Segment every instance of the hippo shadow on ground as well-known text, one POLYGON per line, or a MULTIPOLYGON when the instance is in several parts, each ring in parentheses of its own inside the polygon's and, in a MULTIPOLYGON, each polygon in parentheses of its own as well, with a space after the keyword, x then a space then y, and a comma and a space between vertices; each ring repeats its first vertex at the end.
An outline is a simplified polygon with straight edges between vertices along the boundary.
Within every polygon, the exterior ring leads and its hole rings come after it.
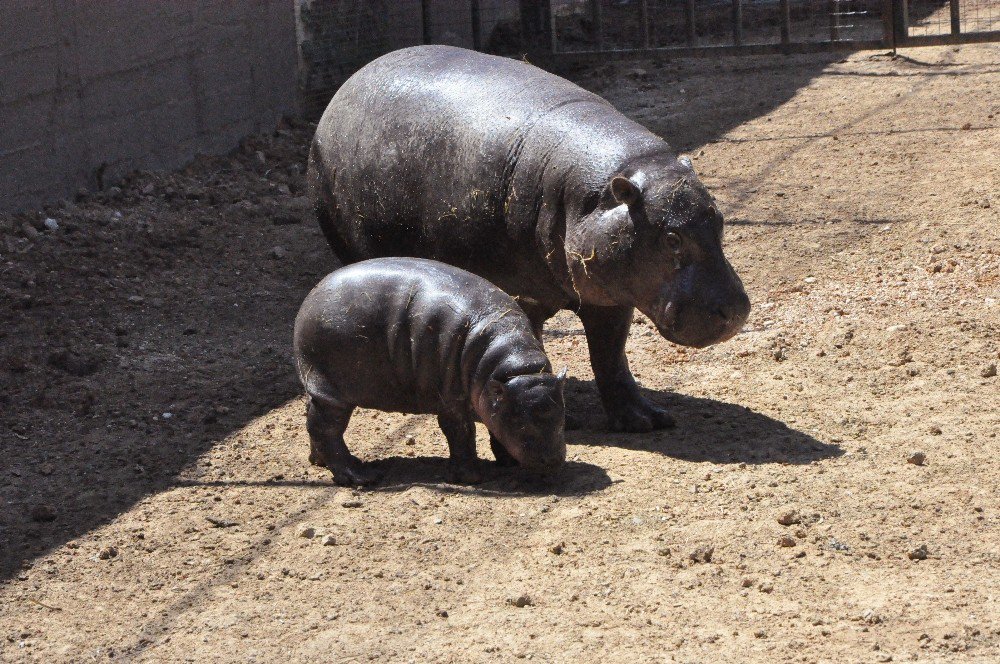
POLYGON ((612 481, 604 469, 593 464, 577 461, 568 461, 556 472, 549 476, 533 475, 515 467, 509 468, 498 466, 485 451, 486 458, 481 457, 482 482, 474 485, 455 484, 450 480, 448 458, 435 456, 405 457, 395 456, 371 461, 370 466, 381 474, 381 479, 377 484, 365 489, 371 492, 402 492, 416 485, 442 492, 497 498, 537 495, 580 496, 599 492, 611 486, 612 481))
POLYGON ((822 442, 807 434, 789 427, 785 423, 737 404, 665 391, 642 390, 648 399, 669 409, 678 423, 675 428, 645 433, 614 433, 606 431, 606 423, 593 382, 569 378, 567 385, 567 444, 612 446, 655 453, 692 462, 765 464, 770 463, 806 464, 820 460, 841 456, 844 452, 838 445, 822 442))

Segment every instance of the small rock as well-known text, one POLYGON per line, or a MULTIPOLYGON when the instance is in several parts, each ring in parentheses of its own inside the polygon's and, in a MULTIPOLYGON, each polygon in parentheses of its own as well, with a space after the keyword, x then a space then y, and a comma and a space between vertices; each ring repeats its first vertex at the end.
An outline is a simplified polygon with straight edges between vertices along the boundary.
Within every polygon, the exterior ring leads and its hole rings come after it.
POLYGON ((714 552, 714 547, 709 545, 702 545, 693 550, 689 555, 690 560, 696 563, 710 563, 714 552))
POLYGON ((934 436, 942 435, 943 432, 941 428, 937 426, 932 426, 929 430, 930 435, 936 435, 934 436))
POLYGON ((336 541, 334 536, 330 534, 322 536, 321 543, 324 546, 332 546, 336 545, 336 541))
POLYGON ((265 164, 266 162, 266 158, 263 152, 261 151, 256 151, 255 154, 255 158, 259 164, 265 164))
POLYGON ((530 596, 526 595, 519 595, 516 599, 508 600, 510 604, 518 608, 522 608, 530 606, 534 606, 534 601, 530 596))
POLYGON ((670 557, 672 553, 671 549, 668 547, 662 547, 657 550, 657 554, 662 557, 670 557))
POLYGON ((27 239, 32 240, 36 240, 41 235, 35 227, 28 223, 24 223, 22 226, 22 232, 27 239))
POLYGON ((791 509, 782 513, 777 517, 777 521, 780 525, 787 526, 798 524, 801 522, 801 517, 797 511, 798 510, 791 509))
POLYGON ((914 451, 909 455, 907 459, 907 463, 919 466, 923 466, 926 461, 926 453, 919 451, 914 451))
POLYGON ((883 618, 873 609, 868 609, 861 614, 861 620, 867 624, 871 625, 880 624, 883 622, 883 618))
POLYGON ((408 446, 412 446, 416 444, 416 440, 414 436, 412 435, 408 435, 404 440, 404 444, 408 446))
POLYGON ((907 557, 911 560, 926 560, 928 556, 928 550, 926 544, 922 544, 907 553, 907 557))
POLYGON ((33 521, 40 522, 50 522, 56 520, 56 510, 50 505, 43 504, 33 507, 30 513, 30 516, 33 521))
POLYGON ((116 547, 112 546, 106 546, 100 550, 98 554, 98 558, 102 560, 108 560, 114 558, 118 556, 118 551, 116 547))
POLYGON ((994 363, 992 363, 987 366, 983 368, 980 375, 984 378, 989 378, 997 376, 997 365, 994 363))
POLYGON ((57 220, 53 218, 46 218, 43 223, 45 228, 50 231, 57 231, 59 228, 59 224, 57 220))
POLYGON ((782 535, 777 542, 780 547, 794 547, 797 543, 794 537, 787 535, 782 535))
POLYGON ((155 187, 153 183, 147 183, 140 188, 140 193, 147 196, 153 194, 155 190, 155 187))
POLYGON ((127 302, 134 304, 140 304, 144 303, 145 299, 143 296, 136 295, 132 295, 127 297, 127 302))
POLYGON ((362 507, 363 503, 358 500, 349 500, 342 503, 342 507, 347 508, 358 508, 362 507))
POLYGON ((755 580, 750 577, 744 577, 741 581, 741 587, 746 588, 750 588, 755 584, 755 580))
POLYGON ((298 532, 298 536, 308 539, 312 539, 316 535, 316 531, 314 527, 308 526, 302 526, 298 532))
POLYGON ((767 594, 773 593, 774 588, 773 583, 769 582, 762 582, 759 587, 760 592, 767 594))
POLYGON ((444 610, 440 610, 435 614, 439 617, 443 618, 447 618, 450 616, 449 615, 448 611, 444 610))
POLYGON ((963 130, 971 130, 972 126, 972 124, 968 122, 964 123, 961 128, 963 130))
POLYGON ((758 629, 753 632, 754 637, 757 638, 766 638, 767 634, 765 630, 761 629, 758 629))
POLYGON ((804 282, 810 284, 814 283, 818 280, 816 278, 811 276, 808 276, 804 278, 804 282))
POLYGON ((285 258, 287 255, 287 250, 279 245, 280 246, 275 246, 271 249, 270 254, 273 259, 278 260, 285 258))
POLYGON ((548 548, 549 552, 555 555, 561 555, 564 551, 564 543, 558 543, 548 548))

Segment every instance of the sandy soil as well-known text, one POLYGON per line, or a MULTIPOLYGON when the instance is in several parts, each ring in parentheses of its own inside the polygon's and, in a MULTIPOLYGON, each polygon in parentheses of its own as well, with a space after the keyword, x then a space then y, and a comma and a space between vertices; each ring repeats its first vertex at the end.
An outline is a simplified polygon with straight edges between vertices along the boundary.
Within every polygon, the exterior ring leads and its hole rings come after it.
POLYGON ((290 325, 302 296, 333 264, 302 198, 302 167, 309 126, 285 127, 274 136, 253 138, 231 157, 201 159, 179 174, 139 174, 116 189, 28 215, 0 217, 0 660, 7 662, 162 661, 721 661, 997 661, 1000 657, 1000 415, 1000 218, 1000 49, 996 45, 914 50, 897 60, 880 53, 625 63, 570 74, 690 153, 728 217, 727 249, 756 306, 745 331, 724 345, 697 351, 674 347, 637 317, 628 349, 633 367, 652 397, 674 408, 678 428, 645 435, 604 433, 579 321, 567 312, 551 322, 546 342, 554 364, 570 367, 570 464, 554 484, 536 484, 492 467, 481 487, 446 484, 444 441, 431 418, 358 412, 347 435, 355 452, 384 466, 385 484, 363 493, 332 486, 326 471, 309 467, 301 397, 290 365, 290 325))

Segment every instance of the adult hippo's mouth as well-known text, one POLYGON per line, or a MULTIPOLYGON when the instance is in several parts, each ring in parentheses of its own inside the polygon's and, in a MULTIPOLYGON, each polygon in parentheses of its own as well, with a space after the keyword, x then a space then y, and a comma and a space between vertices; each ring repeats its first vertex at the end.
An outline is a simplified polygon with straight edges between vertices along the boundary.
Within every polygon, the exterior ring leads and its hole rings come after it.
POLYGON ((702 348, 729 340, 741 330, 748 317, 750 309, 750 301, 745 292, 740 289, 739 293, 713 307, 707 307, 700 303, 694 302, 679 304, 677 299, 670 299, 654 308, 652 312, 643 312, 651 319, 661 336, 674 343, 689 347, 702 348))

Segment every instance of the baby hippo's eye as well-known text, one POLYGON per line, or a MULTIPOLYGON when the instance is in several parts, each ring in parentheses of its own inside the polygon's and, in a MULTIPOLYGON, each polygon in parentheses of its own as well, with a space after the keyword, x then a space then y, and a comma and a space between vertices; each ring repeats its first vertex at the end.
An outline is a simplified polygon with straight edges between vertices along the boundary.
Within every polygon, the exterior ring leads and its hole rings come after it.
POLYGON ((664 242, 668 248, 674 251, 679 250, 682 244, 681 237, 677 233, 673 232, 668 232, 664 234, 664 242))

